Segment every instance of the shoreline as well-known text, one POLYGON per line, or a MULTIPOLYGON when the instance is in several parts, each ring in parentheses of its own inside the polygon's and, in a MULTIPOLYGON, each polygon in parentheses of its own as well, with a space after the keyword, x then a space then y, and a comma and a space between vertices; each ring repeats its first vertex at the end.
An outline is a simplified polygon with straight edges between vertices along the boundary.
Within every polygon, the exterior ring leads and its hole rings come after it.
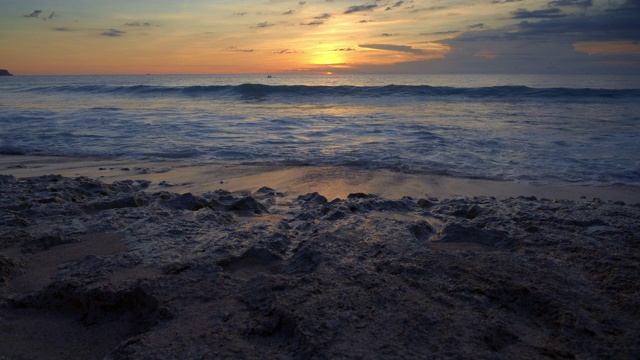
POLYGON ((267 186, 292 197, 315 191, 330 199, 347 197, 349 193, 362 192, 393 199, 408 196, 417 198, 428 197, 443 199, 483 196, 492 196, 498 199, 522 196, 563 200, 590 200, 597 198, 606 201, 622 201, 626 203, 640 203, 640 186, 619 185, 593 186, 553 183, 549 184, 538 184, 463 178, 422 174, 410 174, 381 169, 371 170, 346 167, 304 166, 232 165, 224 163, 193 164, 176 161, 152 161, 120 160, 21 155, 0 155, 0 175, 11 175, 21 179, 53 174, 69 177, 84 176, 107 183, 126 180, 151 180, 150 190, 157 191, 163 190, 181 193, 191 192, 196 194, 219 189, 230 191, 254 191, 263 186, 267 186))

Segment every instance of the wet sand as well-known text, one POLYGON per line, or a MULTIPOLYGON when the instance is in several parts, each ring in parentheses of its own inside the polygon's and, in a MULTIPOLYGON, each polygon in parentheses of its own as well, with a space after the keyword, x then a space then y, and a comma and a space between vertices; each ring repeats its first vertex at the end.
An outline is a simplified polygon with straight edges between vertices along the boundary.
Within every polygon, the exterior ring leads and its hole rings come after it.
POLYGON ((233 191, 250 191, 267 186, 292 196, 313 192, 317 192, 330 199, 346 197, 349 193, 358 192, 372 193, 387 198, 399 198, 403 196, 446 198, 485 196, 492 196, 499 199, 521 196, 535 196, 539 198, 576 200, 585 198, 640 203, 640 187, 619 185, 607 186, 582 186, 555 183, 539 184, 508 182, 474 179, 464 179, 432 175, 399 173, 387 170, 369 170, 344 167, 282 166, 208 164, 187 164, 177 161, 156 162, 55 157, 1 155, 0 160, 0 174, 27 177, 57 174, 69 177, 84 176, 107 182, 138 179, 151 181, 151 189, 184 193, 188 192, 197 193, 218 189, 233 191))

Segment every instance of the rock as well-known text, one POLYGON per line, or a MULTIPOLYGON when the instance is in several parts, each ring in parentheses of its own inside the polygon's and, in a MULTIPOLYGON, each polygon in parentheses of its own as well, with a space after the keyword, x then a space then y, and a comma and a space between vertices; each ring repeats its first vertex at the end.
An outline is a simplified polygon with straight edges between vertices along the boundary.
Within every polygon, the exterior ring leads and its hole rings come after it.
POLYGON ((267 208, 252 197, 247 196, 230 204, 227 209, 230 210, 237 211, 242 213, 251 214, 259 214, 268 213, 267 208))
POLYGON ((417 202, 417 203, 421 208, 426 209, 432 207, 437 204, 437 203, 428 199, 419 199, 417 202))
MULTIPOLYGON (((422 358, 637 358, 640 333, 640 273, 636 271, 640 260, 640 206, 609 202, 535 200, 525 197, 500 200, 492 198, 423 199, 390 200, 371 194, 330 201, 315 192, 271 206, 271 216, 241 217, 268 210, 247 192, 210 191, 202 194, 146 193, 142 182, 128 181, 106 184, 85 178, 44 177, 21 179, 0 175, 0 333, 0 358, 47 358, 52 348, 57 358, 80 358, 89 343, 94 358, 125 359, 204 358, 291 358, 308 359, 361 358, 415 359, 422 358), (71 329, 86 336, 87 342, 65 337, 71 329), (43 284, 20 291, 20 281, 43 284), (66 329, 61 335, 47 329, 66 329), (51 324, 46 330, 34 324, 51 324)), ((265 188, 254 195, 269 200, 275 190, 265 188)))
POLYGON ((0 69, 0 76, 13 76, 13 74, 11 74, 8 70, 4 69, 0 69))

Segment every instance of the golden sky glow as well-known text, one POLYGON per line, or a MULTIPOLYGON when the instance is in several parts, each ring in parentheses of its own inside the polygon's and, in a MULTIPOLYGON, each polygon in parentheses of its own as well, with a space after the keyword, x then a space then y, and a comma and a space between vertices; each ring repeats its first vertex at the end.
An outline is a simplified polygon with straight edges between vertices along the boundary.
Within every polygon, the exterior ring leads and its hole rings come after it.
POLYGON ((389 1, 315 0, 301 1, 279 0, 210 1, 198 0, 121 0, 99 1, 71 0, 0 0, 0 67, 19 74, 252 73, 307 72, 311 73, 342 72, 470 72, 521 71, 543 72, 547 70, 603 69, 637 72, 640 65, 639 35, 640 7, 638 0, 487 0, 481 1, 427 0, 389 1))

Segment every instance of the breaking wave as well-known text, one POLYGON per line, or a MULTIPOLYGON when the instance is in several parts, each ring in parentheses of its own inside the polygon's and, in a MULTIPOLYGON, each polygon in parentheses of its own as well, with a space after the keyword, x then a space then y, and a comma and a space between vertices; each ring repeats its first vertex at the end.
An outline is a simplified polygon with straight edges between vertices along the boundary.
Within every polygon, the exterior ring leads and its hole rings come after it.
POLYGON ((522 86, 459 87, 416 85, 358 86, 325 86, 247 84, 238 85, 180 86, 162 86, 140 85, 124 86, 102 85, 72 85, 33 87, 21 90, 27 92, 50 93, 68 92, 73 93, 126 95, 131 96, 180 96, 191 97, 236 98, 243 100, 275 100, 285 98, 292 98, 296 100, 307 99, 315 99, 319 97, 333 97, 362 99, 367 98, 401 97, 422 98, 426 99, 461 98, 501 100, 552 99, 576 100, 581 99, 637 99, 640 95, 640 89, 605 89, 583 88, 538 88, 522 86))

